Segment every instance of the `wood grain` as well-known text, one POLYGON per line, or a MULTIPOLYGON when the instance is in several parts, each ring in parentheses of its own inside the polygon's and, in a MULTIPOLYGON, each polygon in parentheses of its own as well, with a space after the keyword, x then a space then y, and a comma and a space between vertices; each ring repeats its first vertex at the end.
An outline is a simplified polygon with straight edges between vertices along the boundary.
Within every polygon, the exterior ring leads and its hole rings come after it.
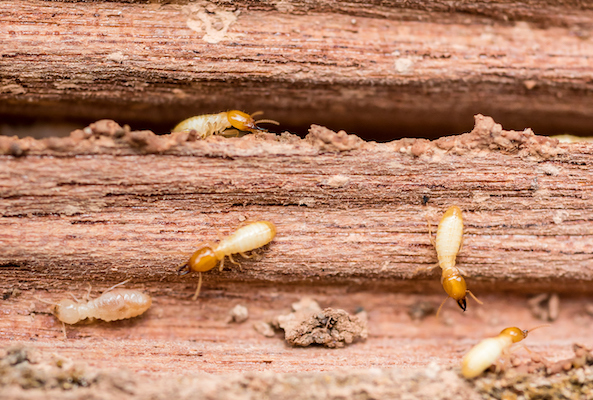
POLYGON ((556 141, 524 132, 505 131, 490 118, 478 116, 476 127, 469 134, 432 141, 406 139, 385 144, 364 143, 354 136, 313 127, 306 141, 290 136, 254 135, 232 139, 213 137, 205 141, 179 142, 183 135, 158 137, 148 132, 129 132, 122 137, 96 136, 77 141, 72 138, 38 141, 8 139, 0 144, 8 151, 17 146, 26 157, 1 156, 1 259, 5 285, 18 284, 24 288, 46 287, 57 279, 118 282, 130 277, 143 282, 189 282, 173 273, 176 266, 187 258, 200 242, 209 242, 233 231, 242 221, 269 220, 277 225, 278 235, 258 260, 243 260, 243 269, 207 273, 207 286, 225 282, 248 282, 267 285, 296 284, 420 287, 417 282, 428 281, 438 287, 437 273, 420 272, 419 268, 433 266, 437 258, 428 236, 427 217, 435 226, 446 207, 456 204, 464 211, 465 243, 458 260, 470 277, 470 286, 493 291, 492 282, 502 281, 505 289, 591 292, 593 235, 591 144, 559 145, 556 141), (21 282, 23 272, 43 279, 21 282), (128 144, 138 136, 145 140, 140 148, 128 144))
POLYGON ((32 0, 7 0, 0 12, 0 100, 0 114, 17 122, 43 118, 87 120, 106 117, 133 124, 138 129, 150 127, 164 132, 188 116, 227 109, 265 110, 269 116, 303 132, 312 121, 338 129, 343 128, 376 138, 391 139, 410 133, 421 135, 470 130, 470 116, 478 112, 488 113, 510 127, 530 126, 540 133, 587 132, 590 125, 591 59, 590 33, 593 11, 584 4, 551 2, 543 9, 540 2, 461 2, 446 6, 441 2, 373 2, 237 2, 156 3, 132 2, 51 2, 32 0), (212 22, 211 35, 206 35, 206 22, 212 22), (227 35, 219 36, 228 27, 227 35))
POLYGON ((509 326, 529 328, 543 323, 530 310, 529 295, 544 292, 560 294, 559 316, 551 328, 535 331, 528 339, 528 347, 554 362, 571 356, 572 342, 592 345, 593 326, 591 322, 592 176, 593 145, 585 143, 566 145, 525 132, 506 131, 488 117, 477 116, 473 132, 434 141, 408 139, 382 144, 368 143, 348 134, 314 126, 306 139, 268 134, 192 141, 187 134, 156 136, 150 132, 131 132, 107 120, 74 132, 69 138, 40 140, 8 138, 0 139, 0 213, 0 347, 20 343, 102 370, 98 385, 65 392, 61 389, 31 390, 12 385, 2 387, 7 398, 100 397, 193 396, 199 398, 258 398, 264 390, 281 391, 287 399, 311 393, 290 387, 309 387, 329 398, 363 390, 379 398, 392 398, 399 392, 423 398, 447 398, 451 392, 470 399, 478 393, 456 374, 460 359, 475 343, 509 326), (316 299, 323 306, 355 312, 361 308, 368 313, 369 338, 340 349, 288 347, 280 332, 268 339, 252 329, 254 324, 288 312, 291 304, 307 296, 316 299), (482 307, 470 300, 465 314, 449 301, 439 320, 430 312, 415 320, 411 313, 423 304, 436 309, 444 297, 438 274, 418 271, 437 262, 428 234, 426 216, 435 223, 451 203, 462 207, 466 226, 464 247, 457 261, 466 270, 469 288, 486 304, 482 307), (268 219, 278 226, 278 236, 259 256, 222 272, 208 271, 199 301, 190 301, 197 281, 194 276, 177 277, 176 268, 201 241, 214 241, 247 220, 268 219), (83 297, 91 283, 92 296, 129 277, 128 286, 151 294, 154 306, 141 317, 123 321, 83 323, 67 327, 67 341, 48 304, 69 296, 83 297), (247 307, 251 317, 243 324, 227 324, 227 314, 237 303, 247 307), (105 368, 121 368, 110 374, 105 368))

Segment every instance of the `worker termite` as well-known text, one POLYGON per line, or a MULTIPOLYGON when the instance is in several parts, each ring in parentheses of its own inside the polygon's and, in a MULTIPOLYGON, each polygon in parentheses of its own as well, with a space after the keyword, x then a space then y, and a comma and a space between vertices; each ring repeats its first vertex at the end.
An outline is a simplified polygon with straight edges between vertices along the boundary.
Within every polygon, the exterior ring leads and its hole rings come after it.
POLYGON ((75 324, 85 319, 100 319, 106 321, 111 321, 132 318, 140 315, 146 311, 152 304, 152 300, 150 296, 137 290, 121 288, 115 288, 127 282, 127 280, 110 288, 94 299, 89 299, 85 302, 75 301, 68 299, 61 300, 56 303, 50 303, 41 299, 38 300, 54 305, 53 312, 56 317, 62 322, 68 324, 75 324))
POLYGON ((502 330, 497 337, 489 338, 483 340, 472 348, 463 358, 462 363, 462 373, 465 378, 473 378, 479 375, 498 360, 504 352, 505 354, 512 344, 519 342, 526 338, 529 332, 542 327, 550 325, 541 325, 528 330, 522 330, 516 327, 512 327, 502 330))
POLYGON ((203 139, 214 134, 220 134, 227 129, 234 128, 240 131, 244 131, 253 133, 257 131, 265 131, 265 129, 258 126, 259 123, 270 123, 280 125, 277 121, 266 119, 255 121, 253 117, 263 112, 257 112, 250 115, 246 113, 236 110, 232 110, 227 112, 223 112, 216 114, 207 114, 195 116, 182 121, 173 128, 172 132, 177 132, 195 130, 198 136, 203 139))
POLYGON ((459 268, 455 266, 456 262, 456 256, 460 251, 462 246, 463 232, 463 220, 461 210, 456 206, 450 206, 443 216, 438 226, 436 237, 436 243, 432 238, 429 225, 429 233, 431 241, 435 247, 438 259, 438 264, 442 270, 441 283, 448 296, 441 304, 437 312, 437 318, 446 300, 450 297, 456 300, 462 310, 466 311, 466 293, 469 293, 479 304, 483 304, 469 291, 459 268))
POLYGON ((185 275, 191 272, 199 272, 199 277, 198 286, 192 299, 196 300, 199 294, 202 282, 202 273, 211 270, 220 262, 219 270, 222 271, 224 267, 224 259, 227 255, 232 263, 237 264, 232 258, 232 254, 240 254, 244 257, 249 258, 244 253, 263 246, 271 242, 276 234, 276 229, 273 223, 266 221, 257 221, 241 227, 228 237, 223 239, 217 244, 208 243, 201 245, 185 263, 181 264, 178 271, 179 275, 185 275))

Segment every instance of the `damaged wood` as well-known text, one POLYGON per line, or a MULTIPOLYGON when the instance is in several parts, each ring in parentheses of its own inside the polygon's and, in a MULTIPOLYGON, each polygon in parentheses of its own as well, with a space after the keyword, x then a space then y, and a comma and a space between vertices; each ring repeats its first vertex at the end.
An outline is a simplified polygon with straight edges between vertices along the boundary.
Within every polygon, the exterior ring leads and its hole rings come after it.
POLYGON ((539 133, 588 132, 591 121, 591 59, 590 32, 593 25, 593 10, 583 4, 550 1, 542 8, 541 3, 519 2, 389 2, 372 3, 337 1, 311 2, 280 1, 258 2, 113 2, 6 0, 0 13, 0 40, 2 44, 0 63, 0 114, 18 123, 32 118, 97 119, 106 117, 168 131, 178 122, 193 115, 238 108, 248 111, 262 109, 287 127, 307 127, 311 122, 363 132, 381 132, 385 140, 413 131, 417 134, 463 131, 470 128, 469 119, 475 112, 491 113, 508 126, 530 126, 539 133))
POLYGON ((409 288, 438 287, 437 271, 428 274, 419 268, 435 264, 437 258, 428 236, 427 218, 436 224, 447 206, 458 205, 464 213, 465 241, 457 262, 467 274, 473 290, 492 290, 491 282, 501 282, 506 290, 545 290, 557 292, 591 292, 593 235, 591 230, 593 186, 591 144, 559 144, 557 140, 534 135, 532 131, 505 131, 490 118, 478 115, 473 132, 429 142, 423 139, 405 139, 383 144, 363 142, 355 136, 313 125, 306 140, 289 134, 270 134, 188 141, 188 132, 156 137, 152 132, 133 132, 106 120, 72 133, 69 138, 40 140, 5 138, 0 140, 1 157, 1 238, 5 249, 0 255, 5 284, 25 289, 49 286, 62 279, 119 282, 131 277, 145 283, 168 282, 193 286, 195 279, 177 276, 173 268, 186 260, 200 242, 216 241, 219 234, 231 232, 243 221, 268 220, 277 225, 278 236, 255 260, 241 260, 243 268, 205 273, 204 290, 222 283, 295 284, 374 286, 409 288), (34 281, 21 281, 23 272, 37 277, 34 281))
POLYGON ((533 354, 531 362, 515 364, 505 369, 503 374, 488 373, 484 376, 470 381, 461 378, 456 371, 433 364, 421 371, 396 369, 388 370, 374 369, 363 371, 338 371, 291 373, 275 373, 265 372, 241 374, 237 373, 219 376, 193 372, 181 378, 174 379, 168 378, 152 379, 128 372, 103 370, 93 368, 79 361, 74 361, 55 353, 51 355, 23 345, 13 346, 0 350, 0 387, 6 399, 79 399, 91 396, 97 398, 143 399, 164 396, 177 399, 210 399, 214 398, 253 399, 265 398, 302 399, 320 398, 329 399, 340 399, 356 397, 362 394, 371 398, 444 400, 461 398, 469 400, 480 399, 496 400, 514 398, 520 395, 529 398, 564 398, 568 393, 584 399, 592 389, 593 357, 589 349, 581 345, 574 344, 574 357, 553 363, 533 354))

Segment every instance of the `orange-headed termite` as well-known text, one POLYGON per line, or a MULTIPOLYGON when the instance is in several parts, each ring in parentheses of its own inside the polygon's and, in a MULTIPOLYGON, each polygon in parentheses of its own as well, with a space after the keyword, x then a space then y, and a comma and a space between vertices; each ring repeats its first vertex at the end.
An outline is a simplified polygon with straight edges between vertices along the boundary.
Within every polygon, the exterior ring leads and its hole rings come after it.
POLYGON ((528 330, 522 330, 516 327, 505 328, 497 337, 489 338, 483 340, 472 348, 464 357, 462 361, 462 373, 465 378, 473 378, 479 375, 498 360, 504 352, 507 352, 511 345, 521 341, 527 337, 528 333, 534 330, 548 325, 541 325, 528 330))
POLYGON ((232 257, 232 254, 240 254, 245 257, 245 252, 250 251, 263 246, 271 242, 276 234, 276 229, 273 223, 266 221, 257 221, 241 227, 231 235, 216 244, 204 244, 195 251, 188 261, 180 265, 179 274, 183 275, 193 272, 199 272, 199 277, 198 286, 192 300, 196 300, 199 294, 202 282, 202 273, 211 270, 220 262, 220 272, 224 267, 224 259, 227 255, 231 261, 236 264, 232 257))
POLYGON ((265 131, 265 129, 258 126, 257 123, 270 123, 280 125, 277 121, 266 119, 255 121, 253 117, 262 112, 257 112, 250 115, 241 111, 236 110, 232 110, 227 112, 223 112, 216 114, 207 114, 195 116, 182 121, 173 128, 172 132, 177 132, 195 130, 198 136, 203 139, 214 134, 219 134, 230 128, 234 128, 240 131, 244 131, 253 133, 257 131, 265 131))
MULTIPOLYGON (((456 262, 456 256, 461 250, 463 235, 463 222, 461 210, 456 206, 451 206, 446 211, 438 226, 436 237, 436 242, 433 242, 437 253, 438 263, 442 270, 441 283, 448 296, 441 304, 437 312, 437 317, 443 305, 449 297, 453 298, 464 312, 466 309, 466 294, 469 293, 479 304, 483 304, 467 289, 466 283, 461 274, 460 269, 455 266, 456 262)), ((431 241, 433 240, 431 235, 431 241)))

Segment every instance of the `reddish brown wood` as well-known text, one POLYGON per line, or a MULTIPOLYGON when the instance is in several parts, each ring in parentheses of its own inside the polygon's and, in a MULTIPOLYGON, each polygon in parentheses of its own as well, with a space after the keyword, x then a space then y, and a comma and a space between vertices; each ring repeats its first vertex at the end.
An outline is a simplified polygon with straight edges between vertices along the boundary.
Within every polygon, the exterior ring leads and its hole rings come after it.
POLYGON ((52 2, 29 0, 7 0, 0 12, 0 100, 0 113, 18 123, 35 118, 112 118, 142 128, 152 126, 164 132, 184 117, 227 109, 263 110, 286 126, 304 128, 312 122, 386 139, 400 137, 407 132, 421 135, 470 130, 470 116, 478 112, 491 114, 510 127, 532 126, 537 132, 588 132, 591 121, 591 47, 588 43, 593 12, 585 3, 551 2, 544 8, 541 2, 458 2, 453 5, 436 2, 237 2, 197 2, 189 6, 178 3, 52 2), (228 35, 217 42, 216 29, 223 29, 228 21, 228 35), (214 22, 206 39, 201 18, 214 22))
MULTIPOLYGON (((0 306, 0 347, 26 341, 47 354, 57 353, 96 368, 125 367, 150 379, 119 373, 104 376, 101 385, 71 391, 73 398, 104 395, 123 390, 129 398, 168 393, 223 397, 235 391, 232 381, 264 382, 271 388, 286 388, 285 381, 334 393, 334 385, 317 379, 347 379, 341 391, 359 392, 358 382, 378 379, 371 393, 392 398, 392 392, 414 393, 429 373, 434 386, 421 385, 431 399, 457 392, 466 399, 477 393, 458 377, 456 369, 463 354, 474 344, 508 326, 527 328, 540 324, 529 293, 560 293, 554 326, 534 332, 527 341, 530 348, 555 361, 570 357, 573 341, 590 345, 593 326, 588 309, 591 291, 592 144, 559 145, 556 140, 533 135, 532 131, 506 131, 487 117, 477 116, 473 132, 434 141, 407 139, 384 144, 367 143, 354 136, 313 125, 307 139, 267 134, 193 141, 184 133, 158 137, 150 132, 132 132, 106 120, 63 139, 0 139, 0 291, 4 299, 0 306), (303 297, 313 297, 323 306, 355 312, 362 306, 368 315, 368 339, 339 349, 289 348, 280 334, 267 338, 253 330, 253 323, 270 321, 303 297), (200 299, 191 301, 197 277, 177 277, 176 268, 201 241, 217 240, 217 233, 228 234, 244 220, 269 219, 279 227, 276 239, 255 259, 242 261, 243 268, 207 272, 200 299), (435 309, 445 296, 437 274, 417 271, 437 261, 427 233, 427 216, 435 223, 451 203, 462 207, 466 224, 465 243, 457 262, 468 272, 467 283, 486 305, 480 306, 470 300, 466 314, 449 301, 440 320, 417 310, 428 305, 435 309), (63 340, 61 326, 43 301, 56 302, 71 292, 82 297, 92 283, 93 294, 127 278, 133 279, 128 285, 153 295, 154 306, 140 318, 110 323, 98 322, 67 327, 68 340, 63 340), (227 314, 237 303, 248 307, 250 316, 244 324, 227 324, 227 314), (205 388, 202 372, 228 375, 212 377, 205 388), (329 372, 344 367, 350 372, 329 372)), ((63 390, 37 391, 4 386, 9 399, 64 395, 63 390)), ((243 386, 240 396, 259 396, 243 386)), ((297 391, 293 399, 309 392, 297 391)))
POLYGON ((476 128, 469 134, 434 141, 407 139, 385 144, 366 143, 355 137, 314 126, 305 141, 290 135, 264 135, 230 139, 212 137, 205 141, 187 141, 187 133, 158 137, 149 132, 129 132, 103 122, 64 139, 48 139, 41 141, 4 139, 0 144, 3 151, 25 157, 4 156, 1 160, 2 204, 0 221, 4 251, 0 254, 6 284, 17 283, 24 272, 49 279, 19 283, 22 288, 45 287, 56 279, 115 282, 131 277, 144 282, 176 282, 186 285, 194 280, 177 277, 173 269, 193 252, 199 242, 216 240, 219 234, 230 234, 243 220, 270 220, 278 226, 278 235, 259 260, 244 260, 245 269, 207 273, 207 287, 222 282, 373 285, 410 288, 426 280, 438 287, 437 274, 419 272, 418 268, 433 265, 437 260, 428 236, 427 216, 435 226, 446 207, 455 204, 464 210, 465 245, 459 259, 476 287, 492 290, 491 282, 503 281, 505 289, 591 292, 592 207, 591 144, 559 145, 555 140, 535 136, 528 130, 524 132, 504 131, 489 118, 478 116, 476 128))

